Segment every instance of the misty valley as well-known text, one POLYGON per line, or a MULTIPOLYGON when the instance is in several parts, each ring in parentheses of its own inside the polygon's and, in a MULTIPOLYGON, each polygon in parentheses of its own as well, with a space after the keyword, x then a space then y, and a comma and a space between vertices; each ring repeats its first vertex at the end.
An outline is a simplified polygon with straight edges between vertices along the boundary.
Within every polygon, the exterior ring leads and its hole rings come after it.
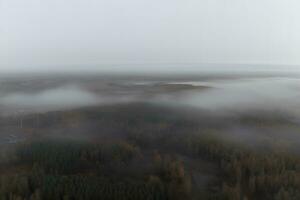
POLYGON ((300 200, 300 0, 111 0, 0 0, 0 200, 300 200))
POLYGON ((300 200, 300 76, 294 75, 262 74, 249 74, 164 75, 118 75, 49 75, 38 74, 23 76, 13 75, 0 77, 0 200, 92 200, 96 199, 113 200, 252 200, 300 200))

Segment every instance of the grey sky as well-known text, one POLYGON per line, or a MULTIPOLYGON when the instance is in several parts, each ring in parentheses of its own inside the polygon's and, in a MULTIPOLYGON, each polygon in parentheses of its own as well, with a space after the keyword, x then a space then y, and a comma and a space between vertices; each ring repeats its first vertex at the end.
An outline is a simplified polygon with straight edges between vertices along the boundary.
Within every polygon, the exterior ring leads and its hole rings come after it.
POLYGON ((296 65, 300 64, 300 0, 294 0, 0 0, 0 69, 45 69, 50 66, 60 68, 65 65, 65 68, 93 66, 99 69, 108 69, 107 64, 154 63, 232 63, 291 64, 296 65))

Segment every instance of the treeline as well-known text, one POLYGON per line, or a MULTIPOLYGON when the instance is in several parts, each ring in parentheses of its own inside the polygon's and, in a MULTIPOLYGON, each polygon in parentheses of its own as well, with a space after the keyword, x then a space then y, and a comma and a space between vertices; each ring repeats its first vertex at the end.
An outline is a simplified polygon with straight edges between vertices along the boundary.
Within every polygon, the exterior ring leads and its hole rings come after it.
POLYGON ((89 142, 82 142, 84 141, 66 139, 56 140, 51 139, 49 140, 43 140, 21 145, 18 149, 17 156, 19 158, 19 162, 38 166, 48 173, 57 174, 67 174, 78 173, 85 170, 101 168, 104 165, 128 162, 135 157, 139 156, 139 149, 125 142, 117 142, 110 144, 93 144, 89 142))
MULTIPOLYGON (((153 199, 157 200, 164 199, 168 200, 193 199, 191 191, 193 187, 189 173, 185 168, 184 163, 172 156, 155 151, 151 153, 151 158, 147 157, 140 148, 125 141, 109 143, 97 144, 73 140, 39 140, 20 145, 15 153, 16 158, 10 165, 14 167, 19 167, 19 172, 11 174, 1 174, 0 191, 0 199, 27 199, 31 200, 38 199, 130 199, 153 199), (139 163, 137 166, 131 163, 139 163)), ((164 143, 169 147, 173 147, 195 159, 204 158, 217 164, 219 171, 218 181, 213 187, 206 199, 238 200, 243 199, 260 199, 271 200, 300 199, 300 160, 298 156, 274 150, 258 151, 224 140, 212 134, 201 134, 199 135, 190 135, 184 138, 179 136, 164 143)))
POLYGON ((151 178, 147 182, 127 181, 119 182, 93 176, 73 175, 62 176, 39 174, 35 173, 27 176, 23 175, 7 176, 1 176, 0 195, 0 199, 19 200, 27 199, 30 200, 71 200, 78 199, 83 200, 100 199, 123 200, 138 200, 142 199, 157 200, 162 200, 167 199, 164 186, 159 179, 151 178))
POLYGON ((22 199, 35 200, 39 199, 48 200, 58 199, 65 200, 105 199, 110 200, 131 200, 150 199, 148 200, 188 199, 191 188, 189 176, 185 172, 183 163, 176 159, 169 156, 162 156, 155 151, 149 158, 145 158, 137 147, 124 141, 111 143, 95 144, 85 141, 44 139, 23 144, 19 146, 15 152, 16 159, 11 164, 17 171, 0 175, 0 200, 17 200, 22 199), (136 165, 131 163, 139 163, 136 165))
MULTIPOLYGON (((16 145, 18 148, 2 148, 0 152, 0 200, 53 200, 91 200, 95 199, 114 200, 183 200, 197 199, 220 200, 287 200, 300 199, 300 156, 281 149, 279 144, 272 145, 273 141, 264 137, 264 144, 268 143, 268 148, 255 149, 255 145, 247 145, 220 137, 226 126, 225 121, 217 122, 210 118, 191 118, 189 113, 178 113, 172 110, 138 104, 132 105, 105 107, 100 109, 90 109, 78 111, 54 112, 30 116, 24 120, 24 130, 35 127, 31 137, 27 137, 27 142, 16 145), (205 183, 205 196, 195 187, 190 170, 196 166, 187 166, 187 161, 182 159, 182 156, 192 161, 190 165, 200 160, 206 160, 215 165, 218 170, 213 181, 205 183), (214 130, 208 133, 204 130, 214 130), (64 136, 57 136, 62 132, 64 136)), ((240 123, 270 126, 264 119, 241 119, 240 123)), ((272 125, 278 123, 272 120, 272 125)))
POLYGON ((246 199, 283 200, 287 200, 300 199, 300 157, 291 153, 279 152, 275 149, 263 151, 264 150, 255 150, 239 144, 227 141, 216 135, 211 134, 205 135, 191 136, 185 142, 188 152, 208 159, 217 163, 221 172, 219 193, 215 198, 234 200, 246 199))

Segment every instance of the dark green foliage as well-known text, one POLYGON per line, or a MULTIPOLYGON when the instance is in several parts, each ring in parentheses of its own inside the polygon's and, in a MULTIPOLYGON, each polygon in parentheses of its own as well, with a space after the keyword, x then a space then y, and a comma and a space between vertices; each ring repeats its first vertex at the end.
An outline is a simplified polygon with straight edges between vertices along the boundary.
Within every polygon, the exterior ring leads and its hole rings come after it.
POLYGON ((300 159, 298 155, 289 154, 280 152, 276 152, 276 149, 269 151, 262 152, 247 148, 235 143, 229 142, 210 134, 211 135, 203 135, 191 138, 186 140, 186 146, 189 152, 208 159, 217 163, 219 166, 222 177, 221 193, 222 198, 230 200, 235 199, 247 198, 254 199, 295 199, 299 198, 300 192, 300 159))
POLYGON ((85 176, 67 176, 63 177, 59 176, 44 176, 41 186, 42 195, 42 199, 48 200, 57 199, 97 199, 126 200, 143 199, 156 200, 165 199, 163 196, 164 192, 164 188, 157 187, 154 183, 148 183, 130 181, 122 182, 113 182, 109 180, 101 178, 85 176))
POLYGON ((125 142, 121 142, 110 144, 92 144, 85 142, 73 140, 55 140, 52 139, 48 140, 43 140, 21 145, 18 149, 17 154, 20 162, 27 163, 41 167, 44 171, 55 174, 59 173, 64 174, 70 174, 74 173, 79 172, 93 165, 95 165, 91 167, 96 167, 100 164, 104 165, 110 162, 123 162, 125 163, 130 160, 137 156, 139 152, 137 148, 125 142))
POLYGON ((159 180, 149 180, 148 182, 128 181, 118 182, 103 178, 92 176, 71 175, 69 176, 41 175, 39 176, 5 176, 1 178, 0 191, 0 199, 34 199, 53 200, 59 199, 63 200, 68 199, 81 199, 96 199, 119 200, 132 200, 136 199, 163 200, 167 199, 164 185, 159 180))
POLYGON ((106 176, 104 170, 120 163, 124 163, 124 167, 133 159, 137 156, 139 157, 139 152, 137 148, 125 142, 120 142, 109 144, 91 144, 91 143, 68 140, 42 140, 21 145, 17 152, 18 162, 16 163, 29 165, 32 169, 25 175, 2 175, 0 185, 0 199, 29 199, 44 199, 42 200, 64 199, 87 199, 130 200, 139 199, 160 200, 167 199, 167 194, 164 183, 157 177, 144 178, 140 179, 125 178, 113 178, 113 175, 106 176))
MULTIPOLYGON (((0 178, 0 200, 57 200, 90 200, 97 199, 111 200, 189 200, 193 199, 224 200, 271 200, 300 199, 300 157, 279 145, 272 145, 275 140, 264 138, 263 144, 269 143, 268 148, 262 148, 256 149, 255 146, 229 139, 222 135, 227 126, 226 121, 214 122, 208 115, 203 118, 191 118, 189 113, 182 112, 179 114, 169 109, 140 104, 132 105, 104 107, 100 109, 46 113, 39 116, 39 129, 30 130, 30 137, 22 144, 1 147, 0 178), (208 169, 202 166, 204 161, 214 168, 208 175, 214 176, 203 181, 202 177, 206 177, 208 169)), ((277 120, 265 124, 266 119, 246 118, 236 122, 259 127, 276 126, 277 120)), ((31 115, 27 121, 35 118, 31 115)))

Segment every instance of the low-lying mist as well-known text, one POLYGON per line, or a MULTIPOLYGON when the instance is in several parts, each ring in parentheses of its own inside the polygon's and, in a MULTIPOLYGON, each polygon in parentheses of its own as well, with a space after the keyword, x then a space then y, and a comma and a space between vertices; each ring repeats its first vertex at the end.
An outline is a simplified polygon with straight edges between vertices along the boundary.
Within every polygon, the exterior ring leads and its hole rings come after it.
MULTIPOLYGON (((300 117, 300 79, 294 78, 258 78, 254 79, 242 79, 222 81, 206 82, 205 85, 209 86, 211 89, 200 91, 191 91, 186 93, 178 98, 169 98, 167 95, 157 100, 167 103, 171 103, 184 106, 185 105, 192 106, 217 112, 238 112, 261 111, 271 111, 286 112, 300 117)), ((191 82, 190 84, 198 85, 203 83, 191 82)))
MULTIPOLYGON (((232 185, 232 179, 226 177, 241 177, 236 181, 233 192, 236 188, 245 188, 245 194, 253 188, 250 180, 263 180, 268 173, 278 181, 278 192, 289 178, 299 174, 300 136, 300 101, 300 79, 284 77, 278 78, 272 77, 242 78, 212 79, 152 80, 121 80, 117 78, 105 79, 83 79, 70 78, 70 82, 63 80, 44 79, 3 83, 0 88, 0 165, 5 174, 7 166, 12 166, 8 173, 13 175, 26 172, 29 178, 39 168, 42 173, 34 186, 39 184, 48 176, 65 180, 76 176, 81 181, 96 177, 100 184, 105 179, 110 181, 122 179, 149 184, 154 176, 159 189, 163 185, 174 188, 168 174, 175 174, 176 181, 185 174, 188 185, 195 191, 202 191, 204 187, 209 193, 224 184, 232 185), (149 182, 144 178, 150 176, 149 182), (290 175, 292 170, 296 175, 290 175), (175 168, 179 163, 180 169, 175 168), (244 180, 242 186, 240 180, 244 180)), ((58 187, 64 188, 74 182, 69 181, 58 187)), ((265 184, 271 192, 274 188, 265 184)), ((260 196, 262 191, 258 191, 255 195, 260 196)), ((299 184, 292 180, 289 184, 299 184)), ((24 182, 16 182, 18 187, 24 182)), ((221 195, 225 189, 219 188, 221 195)), ((200 193, 197 199, 203 199, 200 193)), ((94 181, 86 185, 94 185, 94 181)), ((258 185, 260 189, 266 187, 258 185)), ((6 194, 11 194, 10 189, 6 194)), ((104 196, 100 193, 99 198, 104 196)))
POLYGON ((105 92, 93 91, 79 84, 73 85, 63 85, 59 87, 40 89, 36 91, 32 90, 28 91, 24 89, 22 92, 18 91, 11 91, 3 93, 0 92, 0 110, 2 115, 10 114, 23 113, 44 112, 78 108, 83 107, 99 105, 108 104, 121 103, 131 101, 134 99, 133 95, 128 94, 116 95, 112 95, 105 92))
POLYGON ((13 93, 0 97, 0 104, 4 106, 11 107, 29 109, 39 108, 43 108, 47 110, 50 109, 55 109, 75 107, 91 105, 94 105, 101 100, 95 95, 89 92, 78 87, 72 86, 67 86, 65 87, 55 88, 36 93, 13 93))
POLYGON ((84 81, 72 79, 72 85, 61 81, 61 85, 55 84, 48 80, 44 90, 41 80, 37 82, 31 81, 24 83, 23 82, 11 84, 11 90, 6 88, 2 94, 0 90, 0 107, 2 114, 12 112, 23 110, 32 112, 60 110, 107 104, 115 104, 131 102, 146 102, 183 107, 188 106, 208 110, 217 113, 227 114, 256 111, 260 112, 269 111, 281 112, 300 117, 300 85, 300 78, 278 77, 263 77, 253 78, 237 77, 230 79, 221 79, 190 80, 186 79, 182 81, 162 80, 144 81, 139 78, 136 80, 125 80, 121 81, 113 78, 110 80, 98 80, 84 81), (40 84, 37 90, 32 89, 36 84, 40 84))

